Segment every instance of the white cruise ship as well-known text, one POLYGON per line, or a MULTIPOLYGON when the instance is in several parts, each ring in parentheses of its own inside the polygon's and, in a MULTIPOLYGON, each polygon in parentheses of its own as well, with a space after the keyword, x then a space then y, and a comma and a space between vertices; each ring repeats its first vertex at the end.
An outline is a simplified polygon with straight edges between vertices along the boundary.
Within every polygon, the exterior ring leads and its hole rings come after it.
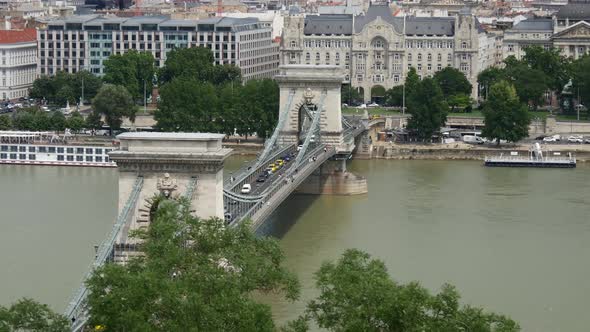
POLYGON ((0 164, 40 165, 61 166, 111 167, 116 167, 116 164, 110 160, 108 154, 116 148, 115 146, 83 145, 77 144, 68 139, 68 135, 59 136, 49 132, 34 132, 0 131, 0 164))

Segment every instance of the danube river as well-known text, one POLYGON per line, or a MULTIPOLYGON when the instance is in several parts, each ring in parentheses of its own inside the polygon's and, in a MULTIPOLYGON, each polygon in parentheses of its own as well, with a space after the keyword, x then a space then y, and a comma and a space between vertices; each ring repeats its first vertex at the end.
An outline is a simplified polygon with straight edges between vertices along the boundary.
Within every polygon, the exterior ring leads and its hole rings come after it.
MULTIPOLYGON (((297 316, 314 293, 313 274, 323 261, 336 258, 347 248, 361 249, 385 261, 392 276, 402 282, 417 280, 430 289, 437 290, 444 281, 456 285, 465 302, 509 315, 523 326, 523 331, 587 331, 590 321, 587 311, 590 295, 590 165, 581 165, 576 169, 527 169, 483 168, 480 162, 446 161, 372 161, 352 161, 348 169, 368 177, 369 194, 362 196, 291 196, 273 216, 270 233, 281 238, 288 266, 298 274, 303 286, 301 301, 290 303, 271 298, 264 299, 272 304, 277 320, 284 322, 297 316)), ((0 304, 6 304, 21 296, 33 297, 61 311, 92 259, 94 247, 106 234, 115 215, 116 191, 116 171, 111 169, 94 169, 0 166, 0 304)), ((227 165, 235 168, 244 159, 234 158, 227 165)))

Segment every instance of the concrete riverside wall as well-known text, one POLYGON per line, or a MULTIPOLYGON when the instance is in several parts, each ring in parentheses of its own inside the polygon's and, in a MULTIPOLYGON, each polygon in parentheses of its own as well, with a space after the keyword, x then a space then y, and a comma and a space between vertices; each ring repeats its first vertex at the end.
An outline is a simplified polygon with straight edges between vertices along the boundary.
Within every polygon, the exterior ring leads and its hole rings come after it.
MULTIPOLYGON (((374 146, 372 158, 377 159, 406 159, 410 160, 414 159, 435 160, 482 160, 487 156, 497 156, 502 153, 505 155, 510 154, 511 151, 516 151, 522 156, 528 156, 528 148, 520 147, 492 148, 460 148, 433 146, 420 146, 408 147, 396 145, 392 146, 374 146)), ((560 152, 562 156, 566 156, 570 152, 575 156, 578 161, 583 162, 590 161, 590 150, 581 150, 559 149, 559 145, 555 145, 552 152, 560 152)))

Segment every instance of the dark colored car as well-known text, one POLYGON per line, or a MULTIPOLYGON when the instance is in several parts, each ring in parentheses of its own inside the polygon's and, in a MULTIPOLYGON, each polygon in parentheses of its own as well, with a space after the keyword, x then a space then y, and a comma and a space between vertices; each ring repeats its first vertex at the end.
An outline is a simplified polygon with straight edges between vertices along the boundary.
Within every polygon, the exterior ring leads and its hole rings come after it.
POLYGON ((262 174, 257 178, 256 182, 265 182, 266 180, 266 176, 263 174, 262 174))

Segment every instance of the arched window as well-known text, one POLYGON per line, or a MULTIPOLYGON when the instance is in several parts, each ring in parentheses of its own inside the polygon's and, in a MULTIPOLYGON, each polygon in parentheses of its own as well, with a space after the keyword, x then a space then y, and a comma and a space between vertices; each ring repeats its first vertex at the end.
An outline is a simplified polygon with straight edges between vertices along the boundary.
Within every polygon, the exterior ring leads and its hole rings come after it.
POLYGON ((427 57, 427 61, 430 61, 428 62, 432 61, 432 54, 428 53, 427 57))
POLYGON ((462 41, 461 46, 462 49, 466 49, 467 47, 467 42, 463 42, 462 41))
POLYGON ((422 61, 422 54, 420 53, 418 53, 417 57, 417 61, 422 61))
POLYGON ((375 38, 372 43, 372 47, 377 49, 381 49, 385 47, 385 43, 383 39, 379 38, 375 38))
POLYGON ((290 43, 290 47, 294 48, 294 47, 298 46, 297 45, 296 41, 291 41, 290 43))

